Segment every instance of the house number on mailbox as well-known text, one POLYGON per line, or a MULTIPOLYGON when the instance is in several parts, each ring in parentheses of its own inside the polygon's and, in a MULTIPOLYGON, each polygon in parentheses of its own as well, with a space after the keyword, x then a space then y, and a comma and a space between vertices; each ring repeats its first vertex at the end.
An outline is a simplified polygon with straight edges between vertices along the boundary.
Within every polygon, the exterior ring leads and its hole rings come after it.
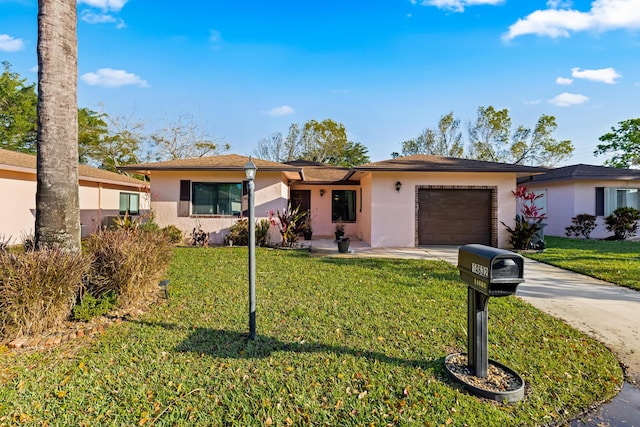
POLYGON ((489 276, 489 268, 486 266, 481 265, 474 263, 472 263, 471 269, 473 273, 474 273, 483 277, 488 278, 489 276))

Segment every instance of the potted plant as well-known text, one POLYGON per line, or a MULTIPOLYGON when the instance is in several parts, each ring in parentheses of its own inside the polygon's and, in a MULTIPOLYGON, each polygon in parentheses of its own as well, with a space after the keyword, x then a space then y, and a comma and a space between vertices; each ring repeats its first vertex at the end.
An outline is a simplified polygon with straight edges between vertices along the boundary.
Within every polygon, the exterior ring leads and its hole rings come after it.
POLYGON ((344 226, 340 218, 339 217, 335 224, 335 236, 337 242, 341 237, 345 236, 344 235, 344 226))
POLYGON ((303 235, 305 240, 311 240, 312 238, 312 223, 311 212, 307 210, 305 217, 303 229, 303 235))
POLYGON ((349 245, 350 241, 348 237, 341 236, 336 240, 338 247, 339 254, 340 253, 348 253, 349 251, 349 245))

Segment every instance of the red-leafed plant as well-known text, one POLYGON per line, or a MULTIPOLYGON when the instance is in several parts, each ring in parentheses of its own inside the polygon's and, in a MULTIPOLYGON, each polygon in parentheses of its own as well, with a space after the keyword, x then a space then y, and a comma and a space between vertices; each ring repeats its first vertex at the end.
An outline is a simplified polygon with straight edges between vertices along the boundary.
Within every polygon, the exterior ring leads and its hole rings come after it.
POLYGON ((293 210, 290 203, 285 211, 284 209, 281 213, 278 209, 275 213, 272 209, 269 213, 271 225, 278 228, 282 237, 282 246, 286 246, 293 247, 297 241, 298 234, 302 232, 304 228, 304 219, 307 213, 308 212, 299 212, 299 206, 294 209, 293 210))
POLYGON ((520 186, 517 190, 512 192, 516 198, 517 212, 515 220, 515 225, 513 228, 502 222, 506 228, 510 235, 509 241, 513 248, 519 250, 536 248, 534 249, 540 249, 544 248, 544 242, 541 240, 532 245, 533 238, 539 230, 543 227, 542 222, 546 217, 535 203, 543 194, 536 194, 532 191, 527 190, 525 186, 520 186))

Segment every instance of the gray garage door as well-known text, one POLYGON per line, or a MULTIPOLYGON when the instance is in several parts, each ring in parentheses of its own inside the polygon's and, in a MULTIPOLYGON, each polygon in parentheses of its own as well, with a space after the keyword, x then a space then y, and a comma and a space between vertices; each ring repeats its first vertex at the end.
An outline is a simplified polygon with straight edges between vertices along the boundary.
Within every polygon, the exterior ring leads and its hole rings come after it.
POLYGON ((472 243, 491 245, 491 229, 492 225, 491 214, 491 190, 479 189, 420 189, 418 195, 419 210, 418 215, 418 245, 462 245, 472 243))

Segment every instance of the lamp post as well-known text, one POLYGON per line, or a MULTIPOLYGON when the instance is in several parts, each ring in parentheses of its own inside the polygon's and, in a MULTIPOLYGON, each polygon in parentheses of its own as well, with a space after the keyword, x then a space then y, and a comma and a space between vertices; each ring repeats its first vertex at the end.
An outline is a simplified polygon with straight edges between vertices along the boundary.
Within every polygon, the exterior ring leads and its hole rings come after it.
POLYGON ((255 186, 254 181, 257 169, 250 157, 244 168, 244 172, 248 181, 248 209, 249 213, 248 226, 248 261, 249 267, 248 271, 249 283, 249 340, 255 340, 256 336, 256 305, 255 282, 255 272, 256 270, 255 263, 255 186))

